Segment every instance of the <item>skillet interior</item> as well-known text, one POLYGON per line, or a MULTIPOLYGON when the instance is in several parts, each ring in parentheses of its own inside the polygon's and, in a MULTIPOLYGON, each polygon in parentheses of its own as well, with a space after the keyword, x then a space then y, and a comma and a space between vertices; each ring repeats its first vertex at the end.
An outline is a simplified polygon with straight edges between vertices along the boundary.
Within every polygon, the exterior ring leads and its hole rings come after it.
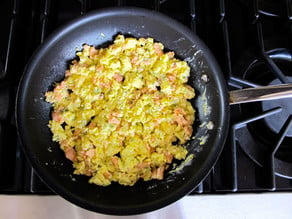
POLYGON ((19 87, 17 101, 17 123, 24 150, 33 166, 39 175, 50 188, 68 200, 87 209, 102 213, 113 214, 137 214, 157 209, 172 203, 188 193, 199 184, 201 180, 205 177, 216 161, 222 149, 227 132, 229 113, 225 83, 219 68, 211 54, 204 44, 189 30, 177 22, 156 12, 135 8, 113 8, 93 12, 81 17, 56 31, 47 40, 35 53, 27 67, 19 87), (197 96, 193 103, 197 111, 197 119, 194 125, 195 131, 194 135, 195 139, 189 142, 188 148, 191 153, 195 154, 195 159, 176 174, 167 174, 165 179, 161 181, 138 182, 135 186, 127 187, 114 184, 107 187, 101 187, 89 184, 87 177, 72 175, 73 170, 71 162, 65 159, 64 154, 59 148, 58 144, 52 142, 50 130, 47 125, 50 118, 51 105, 44 101, 44 93, 49 90, 54 82, 62 80, 69 61, 75 58, 76 47, 80 49, 83 43, 98 46, 109 42, 119 33, 139 37, 152 37, 157 41, 162 42, 166 48, 175 52, 179 58, 186 59, 191 67, 191 76, 188 83, 195 88, 197 96), (211 131, 204 125, 211 120, 214 126, 211 131), (208 75, 209 81, 205 83, 201 78, 204 74, 208 75), (206 113, 206 107, 210 107, 209 113, 206 113), (208 137, 204 144, 204 136, 208 137))

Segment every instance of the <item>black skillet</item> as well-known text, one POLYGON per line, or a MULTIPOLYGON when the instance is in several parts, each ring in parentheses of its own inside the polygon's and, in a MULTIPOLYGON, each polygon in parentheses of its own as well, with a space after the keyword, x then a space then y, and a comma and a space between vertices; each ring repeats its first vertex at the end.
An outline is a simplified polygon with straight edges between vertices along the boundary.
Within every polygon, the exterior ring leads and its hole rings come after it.
POLYGON ((34 169, 47 185, 55 192, 71 202, 84 208, 101 213, 122 215, 131 214, 137 214, 161 208, 179 199, 193 190, 207 175, 215 163, 222 149, 227 132, 229 119, 229 106, 226 87, 222 74, 209 50, 195 34, 178 22, 159 13, 137 8, 110 8, 89 13, 71 22, 48 37, 46 41, 35 53, 26 68, 18 90, 16 115, 18 130, 23 144, 23 148, 34 169), (187 60, 191 68, 191 76, 188 83, 196 89, 196 97, 192 102, 196 109, 196 121, 194 125, 194 139, 188 143, 188 151, 196 156, 189 164, 176 173, 167 172, 164 179, 160 181, 156 180, 145 182, 140 181, 131 187, 114 184, 107 187, 101 187, 88 183, 88 177, 73 175, 72 163, 65 158, 57 143, 51 142, 52 135, 47 125, 50 118, 51 105, 43 100, 45 92, 51 89, 55 82, 62 80, 69 63, 75 58, 76 48, 80 49, 84 43, 96 46, 108 45, 118 33, 138 37, 151 37, 164 44, 167 49, 175 52, 178 58, 187 60))

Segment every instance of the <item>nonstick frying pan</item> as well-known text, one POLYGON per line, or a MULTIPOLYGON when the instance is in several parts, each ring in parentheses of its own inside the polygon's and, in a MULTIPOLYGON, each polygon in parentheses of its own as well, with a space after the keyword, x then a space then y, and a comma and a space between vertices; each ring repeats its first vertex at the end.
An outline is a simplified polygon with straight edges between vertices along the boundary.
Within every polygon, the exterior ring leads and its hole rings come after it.
POLYGON ((191 31, 176 21, 159 13, 137 8, 110 8, 89 13, 62 27, 47 38, 46 42, 36 51, 26 68, 18 90, 16 108, 17 126, 25 152, 33 167, 45 183, 55 192, 71 202, 84 208, 101 213, 121 215, 132 214, 137 214, 154 210, 165 206, 177 200, 192 191, 207 175, 217 160, 222 149, 228 132, 229 114, 228 94, 223 76, 215 60, 209 50, 199 38, 191 31), (188 82, 196 90, 196 97, 192 102, 196 110, 196 120, 194 126, 194 132, 192 140, 188 142, 187 147, 190 154, 194 154, 195 158, 177 172, 167 172, 164 180, 153 180, 146 182, 139 181, 133 186, 122 186, 114 183, 106 187, 101 187, 88 183, 88 177, 84 176, 73 175, 72 163, 66 159, 58 144, 52 141, 52 135, 47 125, 50 119, 51 105, 44 100, 44 93, 51 89, 54 83, 62 80, 70 62, 76 57, 76 50, 81 49, 84 43, 100 47, 108 45, 118 33, 138 38, 143 37, 151 37, 165 45, 166 49, 174 51, 177 57, 187 61, 191 68, 191 75, 188 82))

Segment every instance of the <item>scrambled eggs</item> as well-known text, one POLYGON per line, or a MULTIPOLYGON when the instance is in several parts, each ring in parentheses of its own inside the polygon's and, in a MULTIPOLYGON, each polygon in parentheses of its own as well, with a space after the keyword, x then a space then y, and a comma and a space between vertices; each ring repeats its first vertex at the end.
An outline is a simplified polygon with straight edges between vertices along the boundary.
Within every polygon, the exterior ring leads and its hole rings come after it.
POLYGON ((61 149, 65 152, 65 156, 72 161, 75 169, 74 174, 84 174, 91 177, 89 181, 98 185, 107 186, 113 181, 117 182, 123 185, 132 185, 141 178, 144 180, 163 179, 165 170, 174 159, 181 160, 186 158, 187 150, 183 145, 192 135, 192 125, 194 121, 194 109, 188 100, 195 96, 193 88, 186 84, 190 73, 190 69, 186 62, 174 58, 174 52, 163 53, 163 44, 155 42, 152 38, 126 38, 122 35, 118 35, 115 39, 113 44, 106 48, 97 49, 92 46, 84 45, 82 51, 77 52, 78 60, 74 60, 70 68, 66 71, 64 80, 56 85, 54 90, 46 93, 46 100, 53 105, 52 120, 48 122, 53 135, 53 140, 59 142, 61 149))

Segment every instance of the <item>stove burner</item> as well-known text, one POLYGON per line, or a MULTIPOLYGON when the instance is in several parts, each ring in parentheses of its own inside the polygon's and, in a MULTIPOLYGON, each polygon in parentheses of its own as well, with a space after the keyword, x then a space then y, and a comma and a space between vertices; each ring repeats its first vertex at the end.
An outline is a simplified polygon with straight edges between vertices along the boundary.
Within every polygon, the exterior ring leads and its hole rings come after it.
MULTIPOLYGON (((290 98, 288 99, 282 99, 271 101, 263 101, 262 103, 262 107, 263 111, 266 111, 273 108, 280 107, 282 110, 280 114, 275 114, 271 116, 264 118, 265 121, 268 127, 275 133, 279 133, 285 122, 290 115, 292 111, 292 105, 291 103, 292 99, 290 98)), ((279 79, 275 79, 268 85, 274 85, 279 84, 281 83, 279 79)), ((286 136, 288 137, 292 137, 292 126, 288 131, 286 136)), ((292 81, 292 77, 287 77, 289 81, 292 81)))
MULTIPOLYGON (((248 120, 236 131, 236 136, 241 147, 250 158, 255 161, 258 165, 262 166, 266 169, 270 169, 277 175, 287 178, 292 178, 292 124, 292 118, 291 113, 292 111, 291 98, 287 98, 280 100, 267 101, 245 104, 241 104, 240 107, 242 115, 247 116, 248 120)), ((250 85, 271 85, 280 84, 280 81, 266 64, 259 59, 255 58, 247 54, 241 61, 241 70, 236 73, 246 81, 251 82, 250 85)), ((274 63, 277 65, 288 80, 292 82, 292 67, 291 56, 288 50, 280 48, 271 50, 267 53, 274 63)))

